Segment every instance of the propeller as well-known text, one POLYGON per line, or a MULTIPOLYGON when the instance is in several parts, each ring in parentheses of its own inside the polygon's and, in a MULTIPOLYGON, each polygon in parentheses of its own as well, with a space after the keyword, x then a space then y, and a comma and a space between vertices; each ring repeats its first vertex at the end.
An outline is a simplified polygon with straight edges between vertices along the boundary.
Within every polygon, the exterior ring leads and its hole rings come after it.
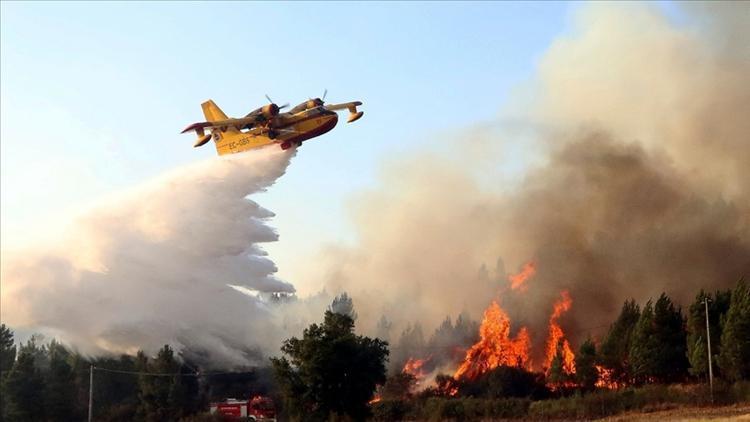
MULTIPOLYGON (((290 105, 288 102, 280 106, 278 106, 279 110, 283 109, 289 106, 290 105)), ((274 101, 266 94, 265 93, 265 97, 269 102, 270 103, 274 104, 274 101)))
MULTIPOLYGON (((322 106, 324 105, 324 101, 326 97, 327 93, 327 89, 325 89, 323 94, 322 98, 313 98, 309 97, 309 100, 315 104, 315 107, 318 107, 322 106)), ((314 108, 314 107, 310 107, 310 108, 314 108)))

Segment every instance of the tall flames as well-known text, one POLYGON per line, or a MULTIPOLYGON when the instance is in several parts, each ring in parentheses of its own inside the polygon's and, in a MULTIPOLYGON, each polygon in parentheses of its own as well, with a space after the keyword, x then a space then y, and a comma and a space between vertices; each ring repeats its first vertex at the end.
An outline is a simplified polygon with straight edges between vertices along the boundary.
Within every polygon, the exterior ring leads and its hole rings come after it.
POLYGON ((519 366, 530 368, 529 350, 530 346, 530 337, 526 327, 522 327, 513 339, 510 335, 510 319, 507 314, 500 306, 497 301, 493 301, 484 313, 484 317, 480 326, 480 340, 468 350, 463 362, 454 373, 454 379, 465 377, 474 378, 483 373, 502 365, 511 366, 519 366))
MULTIPOLYGON (((530 331, 523 325, 512 335, 512 321, 507 312, 503 309, 499 298, 493 300, 484 312, 479 329, 479 340, 466 351, 463 359, 453 375, 452 380, 473 379, 500 366, 512 366, 544 372, 548 379, 548 386, 553 389, 575 387, 574 376, 576 372, 575 355, 561 325, 561 319, 572 307, 573 301, 568 291, 564 289, 553 304, 549 318, 547 338, 544 344, 544 353, 539 362, 532 362, 532 345, 530 331)), ((536 264, 531 260, 525 264, 518 273, 508 276, 510 291, 523 293, 529 288, 528 283, 536 273, 536 264)), ((430 358, 423 359, 409 358, 403 368, 402 372, 414 375, 416 380, 423 380, 425 376, 424 365, 430 358)), ((605 368, 597 366, 599 381, 596 385, 601 388, 616 388, 619 386, 611 380, 611 375, 605 368)), ((450 383, 436 387, 447 395, 455 395, 458 391, 457 383, 450 383)))
MULTIPOLYGON (((473 379, 480 375, 501 365, 522 367, 529 370, 535 369, 531 359, 531 338, 527 327, 521 327, 515 336, 511 337, 511 319, 500 305, 498 300, 493 300, 484 313, 479 331, 480 339, 468 349, 462 362, 453 375, 454 379, 466 378, 473 379)), ((567 375, 575 375, 575 355, 558 320, 572 307, 572 299, 567 291, 562 291, 559 298, 554 304, 549 320, 549 329, 544 359, 539 368, 549 374, 554 359, 559 353, 562 361, 562 371, 567 375)), ((520 272, 508 277, 511 290, 523 292, 528 289, 528 281, 536 274, 536 264, 531 261, 524 265, 520 272)))
POLYGON ((552 363, 557 353, 561 354, 563 371, 567 374, 575 374, 575 356, 570 346, 558 321, 561 316, 570 309, 572 305, 572 301, 567 291, 562 291, 560 299, 555 302, 552 313, 549 320, 549 331, 546 348, 545 360, 543 366, 548 374, 551 368, 552 363))
MULTIPOLYGON (((509 316, 495 299, 485 311, 479 330, 480 338, 467 352, 463 361, 454 374, 454 379, 465 377, 473 379, 479 375, 502 365, 509 366, 518 366, 531 370, 531 364, 530 354, 531 340, 527 327, 521 327, 515 336, 511 338, 511 321, 509 316)), ((528 287, 527 282, 536 273, 536 267, 534 261, 529 261, 523 267, 519 273, 508 277, 511 290, 525 291, 528 287)))

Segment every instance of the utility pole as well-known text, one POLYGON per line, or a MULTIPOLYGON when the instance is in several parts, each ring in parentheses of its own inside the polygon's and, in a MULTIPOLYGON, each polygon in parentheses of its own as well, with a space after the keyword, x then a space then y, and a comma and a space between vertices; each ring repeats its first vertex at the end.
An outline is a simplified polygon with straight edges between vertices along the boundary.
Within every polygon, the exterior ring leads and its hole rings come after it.
POLYGON ((707 297, 704 298, 706 321, 707 343, 709 377, 710 387, 711 401, 713 405, 713 401, 714 403, 713 383, 712 358, 711 351, 710 334, 709 321, 708 302, 711 300, 707 297))
POLYGON ((94 370, 94 366, 92 363, 90 366, 90 381, 89 390, 88 413, 88 422, 92 422, 93 396, 93 383, 94 379, 93 376, 94 370))

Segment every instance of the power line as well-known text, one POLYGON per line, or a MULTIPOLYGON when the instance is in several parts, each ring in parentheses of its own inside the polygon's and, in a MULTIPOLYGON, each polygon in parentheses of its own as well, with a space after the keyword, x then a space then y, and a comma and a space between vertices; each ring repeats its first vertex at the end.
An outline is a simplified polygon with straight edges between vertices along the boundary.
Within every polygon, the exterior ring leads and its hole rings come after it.
POLYGON ((156 373, 140 371, 131 371, 114 369, 92 366, 93 370, 103 372, 118 373, 122 374, 139 375, 149 376, 166 377, 184 376, 185 377, 206 377, 224 375, 236 375, 255 374, 255 372, 221 372, 199 373, 156 373))
POLYGON ((139 371, 131 371, 97 367, 92 364, 90 367, 89 382, 88 422, 92 422, 93 412, 94 380, 94 371, 142 376, 165 377, 196 377, 194 378, 233 374, 235 375, 252 374, 255 372, 231 372, 195 373, 155 373, 139 371))

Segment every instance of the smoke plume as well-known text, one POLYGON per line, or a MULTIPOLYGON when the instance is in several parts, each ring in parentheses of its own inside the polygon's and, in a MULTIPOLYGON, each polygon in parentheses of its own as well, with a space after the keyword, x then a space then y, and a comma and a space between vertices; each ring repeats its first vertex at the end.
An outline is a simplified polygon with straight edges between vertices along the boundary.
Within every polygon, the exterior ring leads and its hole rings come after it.
POLYGON ((276 351, 281 339, 274 329, 276 318, 262 301, 227 285, 259 293, 294 292, 292 285, 275 278, 276 268, 259 245, 276 240, 278 235, 264 222, 274 214, 245 197, 268 187, 285 172, 293 153, 272 149, 213 159, 176 169, 141 186, 102 201, 83 214, 74 224, 65 239, 45 253, 26 252, 2 261, 2 313, 4 322, 15 328, 31 327, 41 329, 86 352, 154 350, 167 342, 181 350, 185 345, 194 353, 207 352, 215 363, 251 363, 257 352, 276 351))
MULTIPOLYGON (((330 293, 348 292, 355 302, 358 329, 396 338, 405 327, 419 325, 428 333, 448 317, 466 312, 476 319, 498 295, 515 328, 528 325, 534 349, 543 351, 552 304, 567 289, 573 305, 559 320, 574 341, 588 333, 596 334, 615 317, 623 301, 632 297, 641 302, 664 291, 684 305, 700 289, 726 288, 750 272, 750 29, 750 5, 741 2, 688 6, 686 21, 676 26, 651 5, 589 4, 578 13, 573 31, 559 38, 541 59, 536 77, 505 106, 498 120, 467 129, 441 148, 397 157, 384 165, 380 187, 356 195, 352 212, 357 229, 356 245, 327 248, 304 273, 330 293), (520 273, 529 261, 536 270, 521 289, 511 290, 508 275, 520 273)), ((324 293, 304 301, 282 300, 273 304, 236 291, 239 287, 263 294, 294 291, 292 286, 274 277, 276 268, 259 246, 278 237, 264 222, 272 214, 245 197, 266 188, 284 173, 292 154, 278 151, 259 151, 184 167, 131 191, 106 200, 80 218, 65 241, 46 252, 26 253, 2 261, 2 320, 15 328, 40 327, 87 352, 154 350, 165 342, 209 355, 218 363, 251 363, 258 352, 276 353, 282 340, 320 317, 330 298, 324 293)))
POLYGON ((642 302, 664 291, 684 305, 701 289, 727 288, 750 271, 750 33, 748 3, 725 3, 688 11, 688 21, 676 26, 651 5, 588 5, 579 12, 573 31, 557 40, 541 60, 536 79, 507 106, 498 121, 467 130, 446 148, 446 153, 423 151, 387 162, 379 188, 359 194, 352 211, 359 231, 356 246, 329 248, 321 257, 327 264, 319 279, 332 290, 346 289, 354 298, 361 322, 370 321, 372 327, 385 314, 397 330, 416 322, 430 330, 446 317, 466 310, 476 319, 498 293, 514 319, 513 326, 529 325, 536 350, 542 350, 552 305, 563 289, 569 291, 573 307, 560 320, 575 340, 590 333, 599 335, 616 316, 624 300, 632 297, 642 302), (509 291, 508 274, 517 273, 531 259, 536 265, 536 274, 527 282, 528 292, 509 291), (496 169, 517 167, 519 159, 525 169, 521 176, 509 177, 496 169), (524 135, 506 124, 507 120, 532 122, 524 135))

